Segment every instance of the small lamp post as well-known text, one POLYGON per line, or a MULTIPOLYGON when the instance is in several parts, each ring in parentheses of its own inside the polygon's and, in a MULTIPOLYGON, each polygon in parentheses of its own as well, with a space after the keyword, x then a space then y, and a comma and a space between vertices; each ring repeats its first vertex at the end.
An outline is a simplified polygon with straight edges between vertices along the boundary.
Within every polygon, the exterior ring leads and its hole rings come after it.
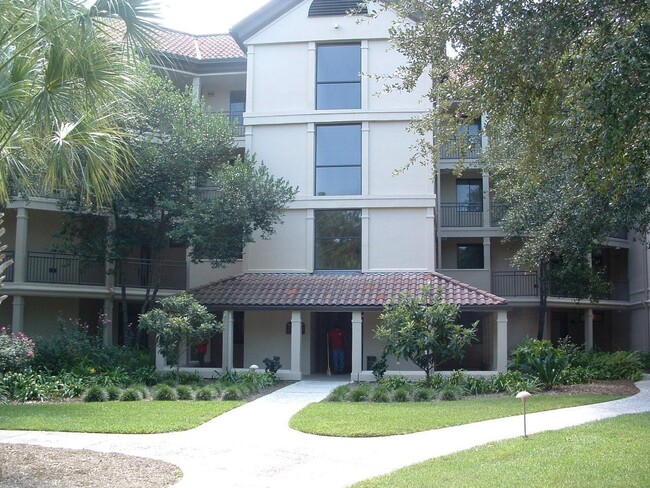
POLYGON ((522 399, 523 409, 524 431, 524 437, 527 437, 526 424, 526 400, 533 395, 526 391, 520 391, 516 396, 517 399, 522 399))

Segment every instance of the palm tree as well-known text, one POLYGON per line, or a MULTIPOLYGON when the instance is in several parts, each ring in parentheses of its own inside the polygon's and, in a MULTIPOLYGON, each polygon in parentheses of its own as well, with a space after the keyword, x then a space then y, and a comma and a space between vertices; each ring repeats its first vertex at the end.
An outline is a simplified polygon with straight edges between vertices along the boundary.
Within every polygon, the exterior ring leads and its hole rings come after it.
POLYGON ((127 175, 132 162, 124 133, 118 122, 128 116, 129 107, 137 92, 138 82, 134 72, 138 48, 146 46, 155 26, 155 12, 149 0, 96 0, 91 4, 78 0, 0 0, 0 203, 7 201, 11 193, 10 183, 26 191, 50 191, 57 188, 72 188, 98 203, 107 202, 127 175))

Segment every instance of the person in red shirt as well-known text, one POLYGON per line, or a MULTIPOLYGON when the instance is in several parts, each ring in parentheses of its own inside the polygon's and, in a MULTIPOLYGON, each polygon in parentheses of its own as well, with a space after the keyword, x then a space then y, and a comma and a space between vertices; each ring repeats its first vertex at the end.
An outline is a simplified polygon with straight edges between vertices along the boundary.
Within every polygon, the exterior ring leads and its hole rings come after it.
POLYGON ((343 331, 337 327, 328 332, 328 338, 330 342, 330 347, 332 352, 333 366, 333 374, 340 374, 344 372, 344 355, 345 337, 343 331))
POLYGON ((197 351, 199 362, 199 366, 204 368, 205 364, 205 355, 207 352, 208 343, 209 342, 205 341, 197 345, 197 351))

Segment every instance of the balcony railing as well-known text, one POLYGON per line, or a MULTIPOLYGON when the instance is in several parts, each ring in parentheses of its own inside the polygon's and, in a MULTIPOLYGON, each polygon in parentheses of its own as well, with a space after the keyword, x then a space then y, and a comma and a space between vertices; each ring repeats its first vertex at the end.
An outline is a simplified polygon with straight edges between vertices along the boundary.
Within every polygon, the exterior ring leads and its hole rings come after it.
MULTIPOLYGON (((5 282, 12 282, 14 279, 14 267, 15 266, 11 265, 4 272, 5 278, 5 282)), ((5 262, 14 259, 14 252, 12 251, 6 251, 4 252, 5 256, 5 262)))
POLYGON ((105 269, 104 264, 72 255, 54 253, 38 252, 28 252, 27 275, 27 282, 46 283, 91 285, 101 285, 105 284, 105 269))
MULTIPOLYGON (((462 151, 456 145, 453 141, 445 145, 444 144, 440 150, 440 160, 457 160, 461 158, 462 151)), ((465 153, 465 159, 478 159, 481 148, 481 140, 480 136, 470 136, 468 139, 468 147, 465 153)))
POLYGON ((482 205, 477 203, 440 203, 440 217, 441 227, 483 227, 483 214, 482 205))
POLYGON ((229 122, 235 126, 235 137, 243 137, 245 134, 243 111, 230 111, 222 113, 228 118, 229 122))
MULTIPOLYGON (((139 288, 146 288, 155 284, 150 282, 151 276, 156 274, 152 268, 152 261, 147 259, 136 259, 134 258, 122 263, 116 277, 116 285, 139 288)), ((160 288, 164 289, 181 290, 186 290, 186 273, 187 265, 185 261, 161 261, 159 270, 160 276, 160 288)))
POLYGON ((501 296, 538 296, 539 287, 538 284, 538 279, 536 274, 522 271, 511 271, 507 272, 492 272, 492 293, 501 296))

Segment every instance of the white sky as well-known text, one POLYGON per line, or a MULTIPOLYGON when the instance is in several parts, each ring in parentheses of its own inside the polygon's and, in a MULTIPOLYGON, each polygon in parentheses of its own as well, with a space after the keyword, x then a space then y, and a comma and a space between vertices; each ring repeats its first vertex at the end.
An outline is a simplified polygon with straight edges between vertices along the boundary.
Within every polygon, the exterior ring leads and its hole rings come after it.
POLYGON ((159 0, 162 24, 174 30, 195 34, 225 33, 236 23, 268 2, 270 0, 159 0))

